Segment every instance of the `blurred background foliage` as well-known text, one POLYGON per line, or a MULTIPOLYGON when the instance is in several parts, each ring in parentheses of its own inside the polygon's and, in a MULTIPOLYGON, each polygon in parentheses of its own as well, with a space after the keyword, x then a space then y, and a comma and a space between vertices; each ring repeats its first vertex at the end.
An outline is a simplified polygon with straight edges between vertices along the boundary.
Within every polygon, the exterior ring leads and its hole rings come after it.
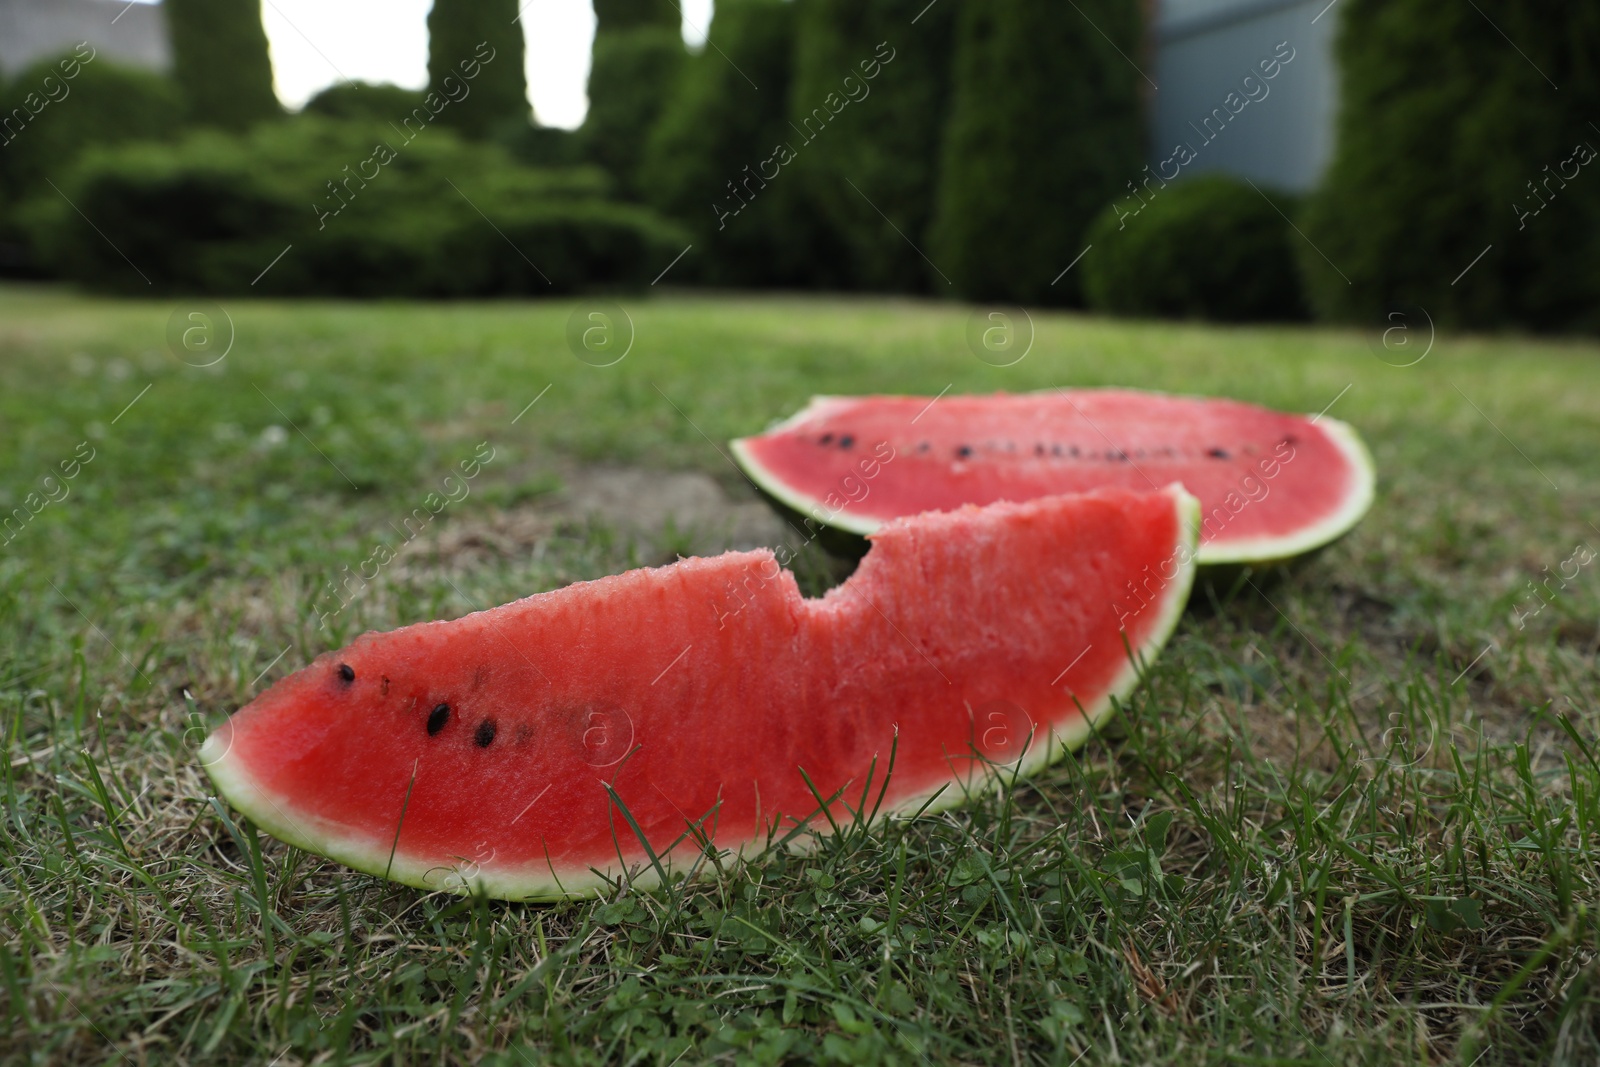
POLYGON ((1600 8, 1485 0, 1473 11, 1450 0, 1345 0, 1337 49, 1341 88, 1336 155, 1308 196, 1250 189, 1228 179, 1183 177, 1127 227, 1145 150, 1149 88, 1135 63, 1149 32, 1138 0, 942 0, 719 0, 704 48, 686 49, 673 0, 598 0, 588 119, 577 132, 537 126, 528 107, 516 0, 437 0, 430 15, 429 90, 348 82, 326 90, 293 115, 277 105, 257 0, 166 0, 174 66, 170 77, 92 60, 66 82, 74 101, 36 124, 40 86, 72 58, 34 64, 0 87, 0 271, 110 290, 419 296, 523 295, 647 284, 692 244, 671 275, 672 284, 876 291, 1091 308, 1113 314, 1245 320, 1307 317, 1370 323, 1398 304, 1424 304, 1448 327, 1592 330, 1600 323, 1600 183, 1584 173, 1600 132, 1600 8), (1089 244, 1097 250, 1079 271, 1060 270, 1089 244), (1460 278, 1487 244, 1500 252, 1460 278), (287 245, 296 252, 251 284, 287 245))

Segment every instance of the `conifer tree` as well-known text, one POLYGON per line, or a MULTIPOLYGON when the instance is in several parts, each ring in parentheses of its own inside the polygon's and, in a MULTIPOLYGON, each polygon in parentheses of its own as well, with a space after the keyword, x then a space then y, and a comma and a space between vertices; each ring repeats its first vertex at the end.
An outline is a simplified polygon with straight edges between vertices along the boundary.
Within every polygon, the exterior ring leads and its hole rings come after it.
POLYGON ((648 140, 678 80, 688 57, 679 29, 647 24, 627 29, 599 32, 595 38, 589 85, 589 108, 580 137, 585 155, 613 175, 624 195, 637 196, 644 182, 639 170, 648 140))
POLYGON ((947 286, 922 256, 934 207, 948 101, 957 0, 947 0, 930 8, 925 0, 807 0, 799 6, 796 81, 792 96, 794 122, 813 139, 802 148, 796 166, 811 208, 847 250, 854 283, 875 289, 947 291, 947 286))
POLYGON ((718 0, 704 51, 691 58, 673 98, 656 129, 647 154, 647 199, 687 227, 696 240, 682 269, 720 286, 837 284, 842 257, 805 209, 799 183, 789 170, 798 155, 798 138, 789 121, 789 99, 793 66, 796 4, 790 0, 718 0))
POLYGON ((164 0, 163 4, 173 56, 173 74, 191 121, 241 132, 259 120, 283 114, 273 88, 273 73, 267 40, 262 23, 260 0, 164 0))
POLYGON ((646 27, 665 28, 680 32, 682 18, 673 0, 594 0, 593 6, 597 17, 597 34, 646 27))
POLYGON ((964 5, 958 24, 954 81, 930 256, 964 297, 1072 304, 1080 299, 1075 273, 1051 284, 1079 253, 1090 221, 1141 171, 1144 139, 1139 92, 1141 77, 1130 58, 1137 56, 1140 20, 1137 0, 979 0, 964 5))
POLYGON ((470 138, 485 139, 496 133, 525 127, 531 119, 525 72, 525 43, 517 0, 435 0, 428 16, 429 46, 429 89, 448 102, 439 112, 438 120, 470 138))
POLYGON ((1600 5, 1541 5, 1495 0, 1460 6, 1448 0, 1350 0, 1339 7, 1340 110, 1335 158, 1306 211, 1300 261, 1318 314, 1385 329, 1423 309, 1438 323, 1475 327, 1600 328, 1600 61, 1600 5))

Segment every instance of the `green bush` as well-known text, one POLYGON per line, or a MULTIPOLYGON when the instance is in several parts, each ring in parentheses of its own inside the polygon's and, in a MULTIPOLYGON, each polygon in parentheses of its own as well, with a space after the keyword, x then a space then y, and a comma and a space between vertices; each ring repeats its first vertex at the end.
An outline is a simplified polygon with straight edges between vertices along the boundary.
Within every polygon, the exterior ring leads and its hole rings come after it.
POLYGON ((1276 207, 1246 183, 1224 176, 1202 175, 1111 205, 1096 219, 1085 239, 1093 248, 1082 261, 1083 287, 1089 305, 1099 311, 1126 315, 1198 318, 1232 321, 1295 319, 1306 315, 1297 279, 1291 229, 1284 216, 1295 213, 1292 200, 1278 196, 1276 207))
POLYGON ((1457 326, 1600 327, 1600 169, 1590 163, 1600 138, 1600 6, 1523 4, 1507 0, 1477 0, 1476 7, 1447 0, 1347 0, 1340 8, 1341 104, 1336 155, 1320 188, 1308 205, 1304 227, 1313 244, 1300 255, 1314 307, 1327 318, 1372 322, 1403 306, 1422 305, 1437 322, 1457 326))
POLYGON ((827 233, 808 217, 800 184, 788 169, 798 152, 797 137, 789 124, 789 93, 793 68, 795 3, 785 0, 719 0, 708 34, 708 47, 689 60, 676 93, 657 126, 646 154, 647 200, 689 229, 695 249, 674 274, 681 279, 697 275, 712 284, 737 286, 826 284, 844 278, 842 251, 826 243, 827 233))
POLYGON ((675 0, 594 0, 593 5, 597 19, 597 34, 649 26, 669 29, 681 33, 682 18, 675 0))
POLYGON ((637 195, 642 186, 640 170, 646 145, 688 57, 679 30, 646 25, 640 28, 599 32, 594 40, 592 65, 588 83, 589 110, 580 134, 586 157, 612 174, 625 194, 637 195))
POLYGON ((593 169, 539 170, 517 166, 496 146, 464 142, 442 129, 407 144, 384 127, 304 117, 259 128, 244 138, 201 132, 173 146, 136 145, 88 154, 69 180, 70 196, 99 226, 98 233, 66 206, 43 198, 30 205, 28 218, 38 239, 62 274, 98 289, 364 296, 456 296, 563 292, 587 286, 640 283, 654 277, 683 247, 683 234, 647 210, 610 202, 606 177, 593 169))
POLYGON ((283 114, 273 88, 273 74, 266 36, 262 25, 260 0, 164 0, 163 6, 173 53, 173 74, 186 102, 192 121, 238 132, 258 121, 283 114))
POLYGON ((794 166, 813 214, 826 223, 847 250, 854 283, 876 289, 913 290, 946 288, 918 250, 927 248, 927 231, 932 217, 950 82, 956 3, 948 2, 929 8, 926 0, 806 0, 798 9, 797 65, 792 100, 799 156, 794 166))
POLYGON ((585 160, 581 139, 576 131, 555 127, 524 125, 520 127, 508 127, 498 131, 493 140, 507 151, 513 159, 525 165, 537 167, 567 167, 581 165, 585 160))
POLYGON ((527 126, 531 115, 525 73, 525 40, 517 0, 435 0, 428 15, 430 92, 452 102, 441 113, 441 122, 472 139, 486 139, 509 128, 527 126))
POLYGON ((386 83, 346 82, 336 84, 316 94, 304 106, 303 113, 339 120, 398 122, 418 108, 426 106, 426 92, 386 83))
POLYGON ((175 137, 181 128, 184 107, 174 82, 152 72, 117 66, 89 49, 80 49, 87 62, 77 54, 28 66, 0 92, 0 262, 0 270, 29 274, 37 269, 36 257, 7 207, 37 195, 58 196, 47 182, 61 183, 85 149, 140 140, 163 140, 175 137))
POLYGON ((1062 303, 1076 299, 1076 271, 1051 284, 1082 249, 1089 221, 1141 170, 1144 135, 1138 89, 1140 77, 1126 57, 1140 54, 1140 21, 1137 0, 1081 0, 1066 6, 1055 0, 977 0, 964 6, 958 26, 954 82, 931 257, 967 298, 1062 303))

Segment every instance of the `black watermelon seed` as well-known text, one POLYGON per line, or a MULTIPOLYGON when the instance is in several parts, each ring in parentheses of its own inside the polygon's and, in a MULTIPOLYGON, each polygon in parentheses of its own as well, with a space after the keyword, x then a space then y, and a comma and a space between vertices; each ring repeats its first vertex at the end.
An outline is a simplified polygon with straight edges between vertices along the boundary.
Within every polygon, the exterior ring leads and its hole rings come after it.
POLYGON ((354 670, 350 665, 341 663, 338 668, 338 673, 341 680, 346 683, 352 683, 355 679, 356 675, 354 670))
POLYGON ((482 748, 487 748, 493 743, 496 733, 496 725, 492 719, 486 719, 481 722, 475 731, 474 738, 476 744, 482 748))
POLYGON ((841 437, 839 443, 841 448, 848 449, 852 447, 854 443, 854 439, 853 435, 846 434, 841 437))
POLYGON ((819 444, 823 445, 827 445, 831 443, 833 439, 833 434, 830 432, 822 435, 819 439, 819 444))
POLYGON ((917 451, 921 453, 925 453, 929 451, 931 445, 925 441, 919 444, 917 451))
POLYGON ((449 719, 451 710, 448 704, 442 703, 433 709, 427 721, 427 731, 430 736, 437 735, 445 726, 449 719))
POLYGON ((1128 456, 1122 449, 1117 449, 1108 453, 1109 458, 1118 461, 1128 461, 1128 456))
POLYGON ((958 457, 965 459, 971 456, 973 452, 972 447, 965 445, 958 446, 957 453, 958 457))
POLYGON ((1035 445, 1034 451, 1035 455, 1040 456, 1045 454, 1044 444, 1040 443, 1035 445))
POLYGON ((1215 447, 1207 451, 1207 455, 1213 458, 1225 460, 1229 458, 1229 453, 1225 450, 1219 447, 1215 447))

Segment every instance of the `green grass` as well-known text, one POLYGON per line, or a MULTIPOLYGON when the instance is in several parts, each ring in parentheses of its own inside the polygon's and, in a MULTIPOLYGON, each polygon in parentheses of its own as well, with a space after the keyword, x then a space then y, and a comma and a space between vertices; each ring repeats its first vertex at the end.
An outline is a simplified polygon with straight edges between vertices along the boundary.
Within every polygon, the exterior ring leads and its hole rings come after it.
MULTIPOLYGON (((0 866, 0 1057, 11 1061, 174 1062, 839 1063, 1592 1063, 1600 1056, 1599 681, 1600 562, 1587 564, 1531 618, 1528 582, 1557 572, 1579 544, 1600 550, 1599 351, 1589 343, 1443 337, 1417 366, 1389 367, 1353 332, 1121 323, 1039 314, 1034 349, 1015 367, 992 368, 966 349, 967 311, 953 305, 861 300, 671 298, 627 303, 637 334, 626 360, 604 369, 578 362, 564 341, 572 303, 466 305, 233 304, 234 348, 212 369, 185 367, 167 351, 169 304, 89 300, 46 289, 0 288, 0 504, 6 513, 85 440, 95 458, 0 551, 0 726, 6 736, 0 866), (826 838, 812 856, 784 856, 665 893, 536 907, 421 894, 283 847, 214 802, 193 752, 202 732, 289 670, 361 633, 508 599, 715 543, 718 531, 664 529, 640 540, 603 525, 541 519, 550 486, 597 462, 710 473, 734 495, 751 496, 715 446, 789 412, 815 392, 988 390, 1105 383, 1220 394, 1351 420, 1372 444, 1382 480, 1375 510, 1351 536, 1275 583, 1201 597, 1111 733, 1058 766, 945 815, 826 838), (496 458, 426 539, 321 631, 316 598, 484 440, 496 458)), ((838 571, 808 554, 800 568, 813 591, 838 571)))

